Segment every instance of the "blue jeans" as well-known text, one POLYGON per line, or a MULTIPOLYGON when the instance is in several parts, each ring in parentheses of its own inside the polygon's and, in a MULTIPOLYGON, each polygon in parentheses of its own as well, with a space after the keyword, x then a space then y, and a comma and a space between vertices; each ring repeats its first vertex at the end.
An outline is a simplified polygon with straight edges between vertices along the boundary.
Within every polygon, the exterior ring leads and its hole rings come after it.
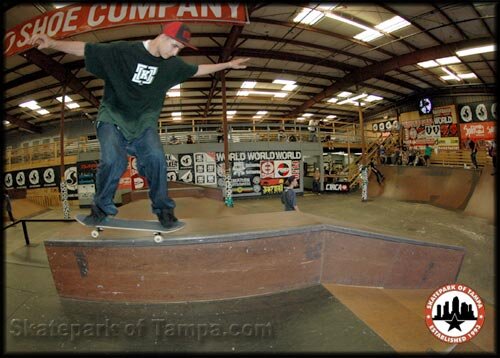
POLYGON ((118 211, 113 201, 114 196, 118 186, 120 178, 128 166, 128 154, 136 157, 139 174, 147 178, 149 186, 149 195, 152 205, 152 212, 156 214, 160 213, 162 209, 175 208, 175 202, 167 196, 167 172, 166 161, 163 147, 156 129, 151 128, 147 129, 137 138, 128 142, 116 125, 97 121, 97 135, 100 145, 100 161, 96 177, 96 193, 94 197, 94 204, 108 215, 115 215, 118 211))

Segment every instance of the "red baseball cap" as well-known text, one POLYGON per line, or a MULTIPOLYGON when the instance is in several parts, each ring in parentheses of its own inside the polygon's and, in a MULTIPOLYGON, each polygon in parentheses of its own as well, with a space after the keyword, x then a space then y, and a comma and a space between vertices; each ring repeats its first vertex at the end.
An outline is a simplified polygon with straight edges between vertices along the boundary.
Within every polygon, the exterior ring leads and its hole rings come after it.
POLYGON ((163 24, 163 28, 162 33, 178 41, 184 45, 188 47, 193 49, 198 50, 197 48, 189 43, 191 39, 191 34, 190 30, 186 25, 181 22, 168 22, 163 24))

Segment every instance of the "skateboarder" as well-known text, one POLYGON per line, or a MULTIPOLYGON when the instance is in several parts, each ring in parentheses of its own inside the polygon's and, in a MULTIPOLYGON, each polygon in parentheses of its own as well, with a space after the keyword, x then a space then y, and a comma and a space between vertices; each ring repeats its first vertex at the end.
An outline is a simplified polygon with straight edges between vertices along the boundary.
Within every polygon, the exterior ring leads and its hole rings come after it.
POLYGON ((13 215, 12 209, 12 205, 11 200, 9 195, 5 191, 4 196, 4 205, 7 212, 9 216, 9 218, 11 222, 15 222, 16 220, 13 215))
POLYGON ((378 168, 375 165, 374 160, 373 158, 370 162, 370 167, 371 171, 375 173, 378 184, 381 184, 384 179, 385 181, 385 178, 378 168))
POLYGON ((113 199, 120 178, 127 166, 127 153, 137 157, 139 173, 147 178, 150 187, 149 194, 152 204, 152 210, 165 228, 172 227, 177 220, 174 214, 175 202, 168 197, 165 154, 157 129, 157 122, 168 89, 193 77, 207 75, 221 70, 246 68, 244 64, 249 58, 235 59, 228 62, 215 64, 189 64, 176 55, 185 47, 196 48, 190 44, 191 33, 188 27, 180 22, 163 23, 162 32, 153 39, 146 41, 119 41, 108 43, 87 43, 79 41, 65 41, 55 40, 44 34, 33 35, 30 40, 30 45, 38 45, 38 49, 48 48, 78 56, 84 56, 87 70, 105 81, 105 89, 97 117, 96 126, 97 135, 100 145, 100 162, 96 179, 96 190, 89 217, 97 224, 105 220, 107 215, 114 215, 118 212, 113 199))

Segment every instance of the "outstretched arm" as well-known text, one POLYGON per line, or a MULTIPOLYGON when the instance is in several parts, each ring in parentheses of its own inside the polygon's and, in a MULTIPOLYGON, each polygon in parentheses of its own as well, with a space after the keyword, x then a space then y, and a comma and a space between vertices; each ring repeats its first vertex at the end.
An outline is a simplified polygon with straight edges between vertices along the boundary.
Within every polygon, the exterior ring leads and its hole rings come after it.
POLYGON ((205 75, 227 69, 242 69, 246 68, 246 65, 241 65, 245 62, 249 60, 249 58, 243 58, 239 59, 235 59, 228 62, 216 64, 203 64, 198 66, 198 70, 193 77, 196 77, 205 75))
POLYGON ((30 39, 29 43, 34 46, 38 46, 38 49, 50 48, 70 54, 78 56, 84 56, 85 42, 77 41, 67 41, 55 40, 51 38, 45 34, 35 34, 30 39))

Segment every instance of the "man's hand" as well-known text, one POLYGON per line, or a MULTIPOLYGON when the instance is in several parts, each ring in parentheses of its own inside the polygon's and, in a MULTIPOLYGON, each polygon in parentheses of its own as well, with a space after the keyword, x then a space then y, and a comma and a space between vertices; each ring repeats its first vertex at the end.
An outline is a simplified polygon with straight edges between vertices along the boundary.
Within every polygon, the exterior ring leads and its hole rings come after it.
POLYGON ((228 62, 228 68, 235 69, 245 69, 247 65, 243 65, 241 64, 249 60, 251 58, 241 58, 239 59, 235 59, 228 62))
POLYGON ((54 40, 45 34, 34 34, 29 41, 29 44, 38 47, 38 49, 51 48, 52 48, 55 42, 55 40, 54 40))

